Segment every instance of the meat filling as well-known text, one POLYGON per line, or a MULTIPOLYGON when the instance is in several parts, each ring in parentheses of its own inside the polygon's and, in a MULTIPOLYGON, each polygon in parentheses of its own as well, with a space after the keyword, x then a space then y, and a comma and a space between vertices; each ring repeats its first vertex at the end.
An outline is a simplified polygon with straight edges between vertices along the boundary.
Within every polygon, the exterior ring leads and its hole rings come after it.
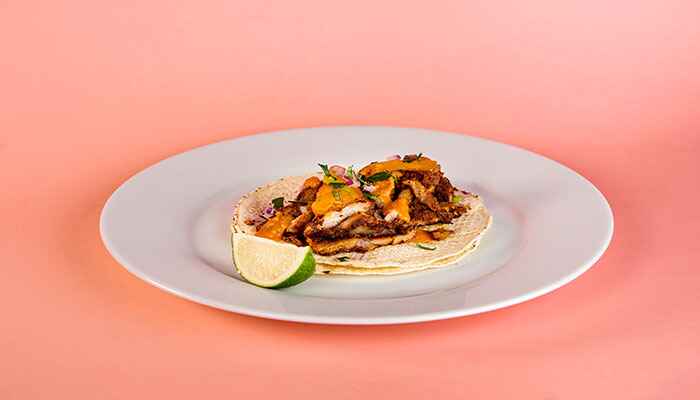
POLYGON ((299 193, 296 198, 296 201, 303 204, 311 204, 315 199, 318 191, 322 183, 320 179, 316 177, 309 177, 304 183, 299 193))
MULTIPOLYGON (((420 227, 437 224, 448 224, 468 211, 465 206, 453 202, 455 189, 447 177, 443 175, 438 164, 422 155, 409 155, 400 160, 373 163, 360 170, 360 188, 338 185, 338 179, 327 176, 323 181, 316 177, 310 177, 304 183, 294 201, 278 210, 266 223, 258 227, 257 235, 289 242, 299 246, 310 245, 316 254, 331 255, 346 252, 366 252, 381 246, 402 243, 413 239, 420 227)), ((449 236, 449 231, 439 231, 431 234, 434 240, 441 240, 449 236)))

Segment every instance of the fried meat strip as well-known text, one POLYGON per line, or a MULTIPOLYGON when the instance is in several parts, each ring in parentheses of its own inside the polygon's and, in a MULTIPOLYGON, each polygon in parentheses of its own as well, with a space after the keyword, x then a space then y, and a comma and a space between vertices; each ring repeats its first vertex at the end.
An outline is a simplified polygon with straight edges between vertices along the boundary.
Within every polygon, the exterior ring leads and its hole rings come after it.
POLYGON ((301 189, 296 198, 297 202, 305 204, 311 204, 315 199, 318 191, 322 184, 321 180, 314 176, 313 176, 305 180, 301 189))
POLYGON ((315 253, 322 255, 330 255, 348 252, 366 252, 381 246, 404 243, 409 240, 416 234, 413 230, 405 234, 372 238, 356 238, 358 237, 344 239, 324 241, 310 241, 310 246, 315 253))
POLYGON ((427 190, 425 186, 419 182, 415 180, 405 180, 401 182, 410 188, 418 201, 426 206, 433 211, 437 211, 440 207, 439 203, 432 194, 427 190))

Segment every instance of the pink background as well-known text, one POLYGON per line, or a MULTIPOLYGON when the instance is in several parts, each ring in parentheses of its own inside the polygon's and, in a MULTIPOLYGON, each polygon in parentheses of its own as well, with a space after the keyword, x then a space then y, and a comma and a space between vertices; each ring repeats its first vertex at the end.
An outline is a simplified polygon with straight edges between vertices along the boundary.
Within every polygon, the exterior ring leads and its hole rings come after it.
POLYGON ((0 287, 0 398, 214 398, 226 394, 233 398, 342 399, 381 394, 387 398, 435 398, 453 394, 478 398, 557 399, 673 399, 699 397, 700 203, 700 2, 688 0, 616 1, 289 1, 4 1, 0 2, 0 253, 2 264, 0 287), (227 313, 182 300, 145 284, 121 268, 106 252, 98 236, 98 215, 107 196, 130 175, 169 155, 218 140, 267 130, 334 124, 374 124, 422 127, 463 132, 522 146, 558 160, 584 174, 606 194, 616 214, 616 232, 609 251, 590 272, 556 292, 515 307, 466 318, 403 326, 367 327, 318 326, 270 321, 227 313))

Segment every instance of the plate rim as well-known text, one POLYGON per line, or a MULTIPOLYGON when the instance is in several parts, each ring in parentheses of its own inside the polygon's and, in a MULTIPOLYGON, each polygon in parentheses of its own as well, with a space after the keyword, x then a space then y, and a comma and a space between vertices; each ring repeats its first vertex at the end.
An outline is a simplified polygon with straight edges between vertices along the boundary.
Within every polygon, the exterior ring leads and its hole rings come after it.
POLYGON ((177 297, 214 308, 239 314, 275 320, 315 324, 352 325, 375 325, 416 323, 448 319, 484 313, 513 306, 547 294, 566 285, 579 277, 597 263, 609 247, 614 235, 615 217, 609 202, 601 190, 585 177, 562 162, 547 157, 529 149, 491 139, 453 131, 436 130, 428 128, 404 126, 372 125, 321 125, 317 126, 254 132, 216 141, 175 153, 150 164, 131 175, 117 186, 108 197, 101 210, 99 222, 100 237, 109 254, 128 272, 149 284, 177 297), (167 286, 150 277, 142 269, 132 265, 118 253, 105 231, 106 216, 112 203, 119 191, 148 170, 175 157, 226 143, 249 139, 264 135, 291 134, 296 131, 311 131, 325 129, 375 129, 408 130, 422 134, 428 134, 452 136, 456 135, 507 147, 556 164, 584 181, 597 195, 605 207, 608 224, 608 228, 603 243, 589 259, 563 277, 544 286, 513 297, 483 305, 441 311, 425 312, 402 316, 371 316, 367 317, 314 315, 292 312, 270 312, 244 306, 221 302, 167 286))

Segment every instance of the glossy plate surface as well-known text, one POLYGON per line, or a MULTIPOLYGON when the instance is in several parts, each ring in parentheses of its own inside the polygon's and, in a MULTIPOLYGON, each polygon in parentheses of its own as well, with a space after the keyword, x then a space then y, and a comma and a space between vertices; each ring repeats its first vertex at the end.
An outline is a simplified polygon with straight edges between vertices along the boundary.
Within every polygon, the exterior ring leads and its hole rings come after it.
POLYGON ((591 267, 607 248, 613 232, 613 214, 603 195, 587 180, 560 164, 526 150, 470 136, 407 128, 371 127, 326 127, 293 130, 243 137, 198 148, 161 161, 129 179, 113 193, 102 211, 100 230, 103 240, 111 254, 133 274, 164 290, 199 303, 239 313, 282 320, 342 324, 385 324, 435 320, 484 312, 519 303, 551 291, 567 283, 591 267), (232 264, 228 230, 233 205, 240 196, 278 177, 316 172, 318 163, 360 166, 391 155, 421 152, 438 161, 454 185, 482 195, 495 220, 478 250, 459 264, 446 268, 388 277, 317 276, 298 286, 280 291, 259 289, 239 279, 232 264))

